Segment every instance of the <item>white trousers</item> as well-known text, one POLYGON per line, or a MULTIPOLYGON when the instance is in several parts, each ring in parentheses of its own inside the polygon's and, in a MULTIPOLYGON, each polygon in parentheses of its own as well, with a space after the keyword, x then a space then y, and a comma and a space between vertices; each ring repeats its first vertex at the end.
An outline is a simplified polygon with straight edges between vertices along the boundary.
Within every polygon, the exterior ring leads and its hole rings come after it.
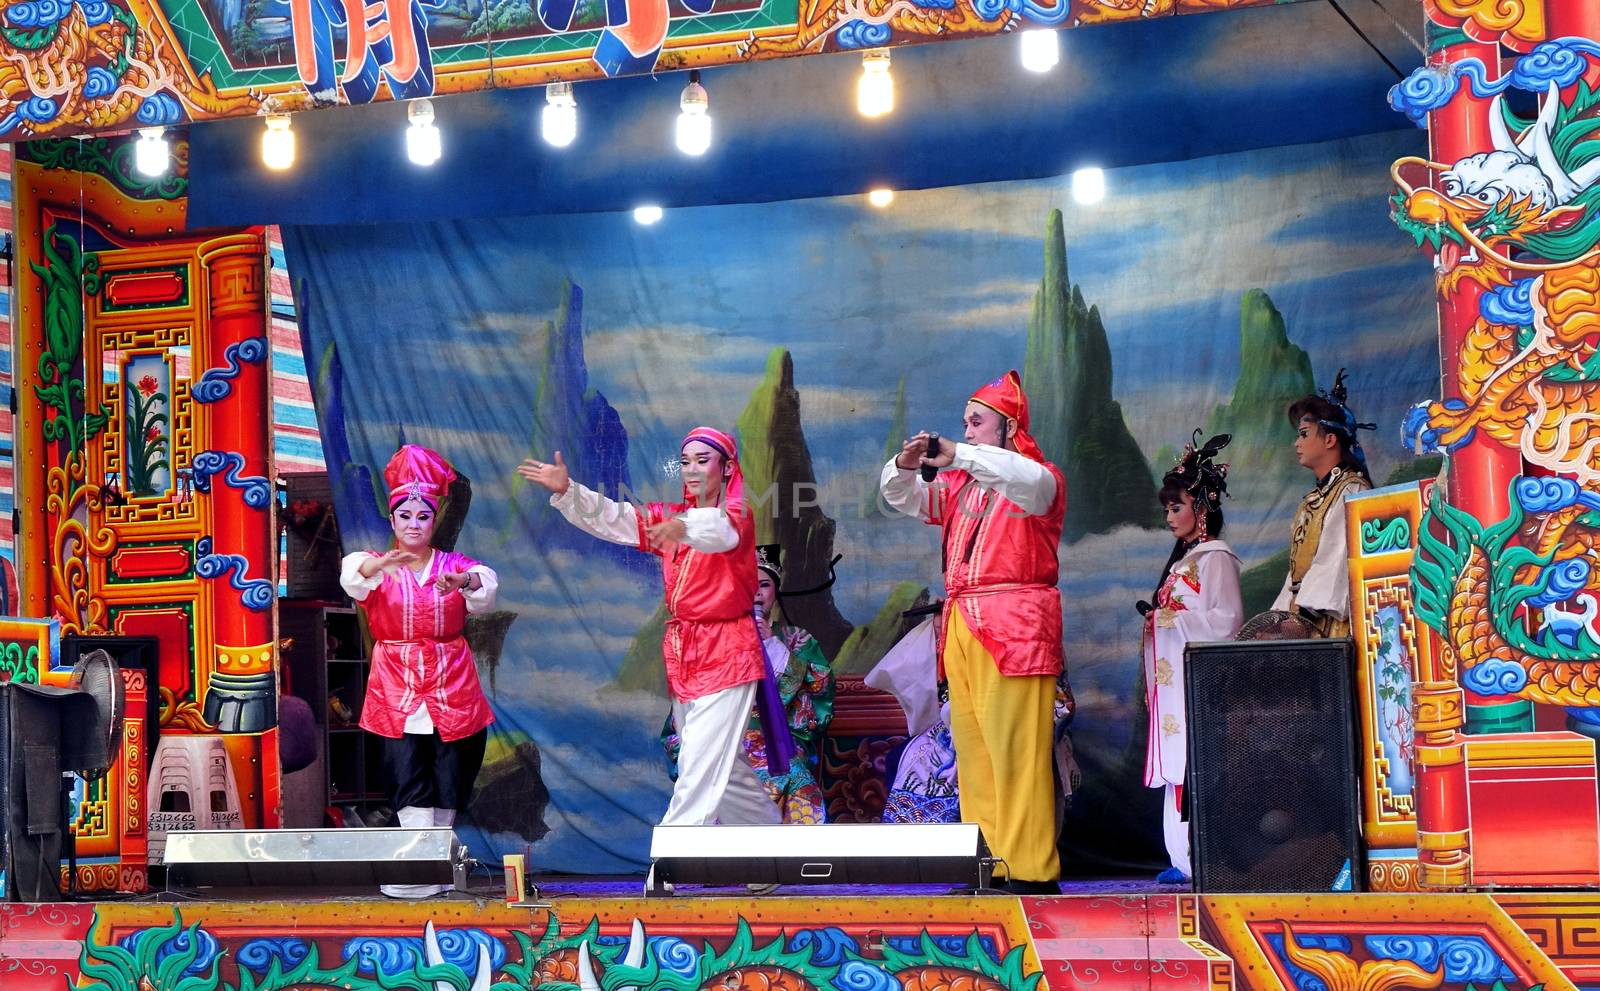
POLYGON ((1163 794, 1163 827, 1165 844, 1171 865, 1179 870, 1187 877, 1192 877, 1189 834, 1189 823, 1183 820, 1177 794, 1177 786, 1168 783, 1163 794))
POLYGON ((781 822, 780 812, 743 754, 742 739, 755 700, 758 683, 750 682, 685 702, 673 701, 673 717, 680 739, 677 782, 661 825, 744 824, 775 824, 781 822))

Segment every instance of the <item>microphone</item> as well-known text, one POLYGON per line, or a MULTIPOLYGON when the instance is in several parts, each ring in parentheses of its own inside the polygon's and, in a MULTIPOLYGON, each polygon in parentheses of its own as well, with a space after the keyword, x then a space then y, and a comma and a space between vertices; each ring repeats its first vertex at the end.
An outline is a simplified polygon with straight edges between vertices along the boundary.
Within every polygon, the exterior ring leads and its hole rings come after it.
MULTIPOLYGON (((940 452, 939 434, 930 432, 927 441, 925 457, 933 458, 940 452)), ((922 481, 931 482, 935 479, 938 469, 928 465, 923 465, 920 469, 922 481)))

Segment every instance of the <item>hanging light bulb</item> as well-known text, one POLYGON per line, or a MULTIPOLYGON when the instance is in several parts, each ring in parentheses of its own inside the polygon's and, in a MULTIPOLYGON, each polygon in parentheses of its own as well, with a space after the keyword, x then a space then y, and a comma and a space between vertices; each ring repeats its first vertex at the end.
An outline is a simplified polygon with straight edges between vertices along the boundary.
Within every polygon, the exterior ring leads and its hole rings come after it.
POLYGON ((892 204, 895 194, 891 188, 880 187, 869 190, 868 201, 873 207, 882 209, 892 204))
POLYGON ((155 177, 165 174, 169 168, 170 156, 170 148, 162 127, 140 128, 138 140, 135 145, 135 165, 138 172, 146 176, 155 177))
POLYGON ((858 82, 857 103, 859 113, 868 117, 883 116, 893 111, 895 103, 894 85, 890 70, 890 52, 886 49, 875 49, 863 53, 863 72, 858 82))
POLYGON ((1022 65, 1029 71, 1040 73, 1048 72, 1059 63, 1059 34, 1054 30, 1039 28, 1029 28, 1020 32, 1020 54, 1022 65))
POLYGON ((577 115, 573 84, 569 82, 556 82, 545 86, 546 104, 541 113, 541 133, 543 140, 554 147, 565 148, 575 140, 577 130, 577 115))
POLYGON ((700 73, 696 70, 690 72, 690 81, 682 92, 680 99, 681 110, 676 127, 676 144, 680 151, 691 156, 703 155, 709 148, 711 143, 712 127, 707 92, 700 84, 700 73))
POLYGON ((1087 167, 1079 169, 1072 173, 1071 182, 1072 194, 1078 203, 1088 205, 1098 202, 1103 199, 1106 189, 1104 171, 1097 167, 1087 167))
POLYGON ((636 222, 642 225, 651 225, 662 219, 663 209, 657 205, 642 205, 634 208, 633 215, 636 222))
POLYGON ((409 125, 406 134, 407 155, 412 163, 422 166, 429 166, 438 161, 442 154, 441 135, 434 122, 434 110, 429 99, 414 99, 409 102, 407 110, 409 125))
POLYGON ((290 116, 285 113, 269 113, 265 118, 266 129, 262 136, 261 151, 263 164, 268 168, 281 171, 293 166, 296 153, 295 138, 290 126, 290 116))

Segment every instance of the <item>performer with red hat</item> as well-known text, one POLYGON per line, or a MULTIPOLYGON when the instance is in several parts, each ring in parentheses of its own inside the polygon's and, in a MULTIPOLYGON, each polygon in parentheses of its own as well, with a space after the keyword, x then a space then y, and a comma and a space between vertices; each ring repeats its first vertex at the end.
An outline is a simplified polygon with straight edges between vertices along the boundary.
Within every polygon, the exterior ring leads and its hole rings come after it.
POLYGON ((964 411, 965 444, 939 437, 937 453, 928 457, 929 433, 919 433, 883 468, 879 486, 890 507, 942 527, 946 609, 939 659, 948 685, 963 820, 978 822, 994 855, 1003 861, 1006 890, 1028 894, 1058 892, 1059 867, 1053 816, 1043 813, 1054 806, 1052 731, 1058 678, 1063 666, 1057 554, 1065 513, 1066 485, 1060 469, 1046 460, 1028 430, 1028 405, 1018 372, 1013 371, 974 392, 964 411), (924 481, 919 471, 924 466, 943 470, 935 482, 924 481))
MULTIPOLYGON (((457 474, 438 453, 415 445, 405 445, 393 457, 384 471, 396 547, 386 552, 364 551, 344 557, 340 584, 366 614, 374 642, 360 726, 384 739, 384 759, 394 786, 393 801, 401 827, 453 826, 457 813, 466 806, 485 753, 488 726, 494 719, 480 686, 473 656, 463 635, 466 615, 493 608, 498 581, 494 570, 460 553, 434 550, 431 543, 440 505, 457 474)), ((419 898, 447 891, 450 885, 385 885, 380 889, 390 897, 419 898)))
POLYGON ((777 687, 766 662, 754 614, 757 579, 755 523, 743 496, 743 478, 734 437, 707 426, 690 431, 681 445, 682 503, 650 503, 640 510, 573 482, 559 450, 550 461, 524 460, 517 473, 552 493, 550 501, 569 522, 594 536, 654 554, 661 559, 668 616, 662 653, 680 742, 678 776, 662 825, 778 823, 779 813, 740 747, 746 722, 757 703, 768 738, 767 760, 772 773, 783 774, 794 752, 777 687))

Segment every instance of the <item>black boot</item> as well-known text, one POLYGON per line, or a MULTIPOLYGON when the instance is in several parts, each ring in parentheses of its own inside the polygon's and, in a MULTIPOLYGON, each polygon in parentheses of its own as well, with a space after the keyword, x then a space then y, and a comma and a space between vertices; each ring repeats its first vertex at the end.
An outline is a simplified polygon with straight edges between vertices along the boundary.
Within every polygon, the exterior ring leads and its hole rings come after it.
POLYGON ((998 882, 996 886, 1014 895, 1060 895, 1059 884, 1055 881, 1040 881, 1024 880, 1012 878, 1002 882, 998 882))

